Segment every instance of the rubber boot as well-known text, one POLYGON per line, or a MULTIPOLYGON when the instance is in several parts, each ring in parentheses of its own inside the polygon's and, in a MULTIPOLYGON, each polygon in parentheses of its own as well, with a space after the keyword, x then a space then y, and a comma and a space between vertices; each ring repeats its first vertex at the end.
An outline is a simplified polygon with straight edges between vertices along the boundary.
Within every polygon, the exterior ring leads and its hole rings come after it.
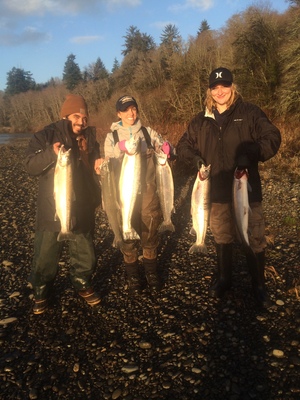
POLYGON ((141 293, 141 285, 139 273, 138 262, 136 261, 132 263, 124 263, 127 278, 127 282, 129 294, 133 296, 137 295, 141 293))
POLYGON ((90 278, 83 278, 76 276, 72 275, 71 277, 71 281, 74 287, 74 288, 78 294, 88 305, 93 306, 98 304, 101 302, 101 298, 99 294, 95 291, 90 282, 90 278))
POLYGON ((49 283, 41 286, 33 286, 34 298, 33 313, 37 315, 45 312, 48 306, 49 293, 51 288, 54 285, 49 283))
POLYGON ((264 273, 265 269, 265 251, 258 253, 247 254, 246 257, 247 263, 252 279, 252 285, 254 297, 258 304, 262 307, 267 308, 271 306, 272 304, 269 298, 265 285, 265 277, 264 273))
POLYGON ((154 294, 160 291, 161 289, 161 282, 158 276, 157 271, 157 259, 151 259, 143 258, 143 262, 147 283, 149 287, 151 293, 154 294))
POLYGON ((214 283, 210 288, 208 292, 209 296, 216 298, 221 298, 224 296, 225 292, 229 290, 231 286, 232 276, 232 244, 216 244, 217 258, 217 265, 218 269, 217 273, 217 277, 214 283))

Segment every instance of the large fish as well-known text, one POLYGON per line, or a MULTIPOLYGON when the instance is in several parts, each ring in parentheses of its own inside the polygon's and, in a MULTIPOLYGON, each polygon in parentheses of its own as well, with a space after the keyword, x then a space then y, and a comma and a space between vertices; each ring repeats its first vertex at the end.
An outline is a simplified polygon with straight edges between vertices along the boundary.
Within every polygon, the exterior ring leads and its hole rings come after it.
POLYGON ((158 151, 155 151, 156 169, 156 176, 157 190, 160 202, 162 212, 163 216, 163 221, 158 230, 159 232, 170 231, 175 231, 175 228, 172 222, 171 218, 171 214, 175 212, 174 203, 174 185, 172 171, 169 164, 167 160, 167 155, 163 151, 159 149, 158 151))
POLYGON ((72 202, 74 197, 72 181, 72 166, 71 149, 66 151, 63 145, 62 145, 59 150, 54 176, 54 195, 56 211, 55 216, 55 220, 59 220, 61 225, 61 229, 58 235, 57 241, 71 240, 75 240, 75 235, 72 231, 72 219, 71 215, 72 209, 72 202))
POLYGON ((250 209, 248 197, 248 190, 251 190, 248 183, 248 173, 247 169, 241 169, 243 170, 236 169, 234 173, 233 186, 233 200, 234 212, 236 223, 237 229, 241 240, 244 245, 249 246, 248 226, 250 209))
POLYGON ((207 253, 207 248, 205 243, 205 239, 206 235, 209 217, 210 207, 210 174, 211 166, 206 166, 202 164, 194 183, 191 199, 192 227, 190 233, 192 234, 196 234, 196 242, 190 247, 189 252, 190 254, 198 252, 207 253))
POLYGON ((127 151, 124 156, 122 163, 119 185, 120 204, 122 219, 122 233, 124 241, 140 239, 139 235, 132 226, 131 222, 133 211, 140 188, 141 164, 140 143, 140 139, 138 136, 134 136, 127 141, 127 151))
POLYGON ((112 167, 112 160, 105 160, 101 166, 100 175, 102 192, 103 206, 105 212, 106 212, 109 223, 112 230, 115 236, 114 235, 113 247, 120 247, 122 242, 121 225, 120 207, 117 200, 114 171, 112 167))

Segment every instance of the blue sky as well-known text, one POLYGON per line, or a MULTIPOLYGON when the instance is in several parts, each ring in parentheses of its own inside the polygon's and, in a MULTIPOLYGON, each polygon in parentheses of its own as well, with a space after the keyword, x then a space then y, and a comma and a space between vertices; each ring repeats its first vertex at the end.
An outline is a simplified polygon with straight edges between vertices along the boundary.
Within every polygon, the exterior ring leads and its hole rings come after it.
POLYGON ((206 19, 211 29, 219 29, 225 26, 226 22, 231 16, 244 10, 251 5, 265 4, 282 14, 290 4, 285 0, 260 1, 236 0, 25 0, 0 0, 0 91, 6 88, 7 74, 13 67, 21 68, 32 73, 33 79, 38 83, 44 83, 52 77, 57 77, 61 79, 65 62, 69 54, 73 53, 76 57, 76 61, 81 69, 96 61, 99 56, 106 67, 110 72, 115 58, 121 63, 124 38, 130 26, 136 26, 141 32, 152 36, 158 45, 160 41, 160 37, 167 24, 175 25, 183 39, 187 40, 189 36, 195 36, 203 20, 206 19))

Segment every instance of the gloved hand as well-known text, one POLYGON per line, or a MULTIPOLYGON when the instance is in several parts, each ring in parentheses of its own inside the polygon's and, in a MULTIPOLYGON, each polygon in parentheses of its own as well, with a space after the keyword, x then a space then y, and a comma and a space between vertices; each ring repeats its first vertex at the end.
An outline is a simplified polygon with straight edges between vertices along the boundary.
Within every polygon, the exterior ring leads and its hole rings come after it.
POLYGON ((118 144, 120 150, 124 152, 127 152, 126 142, 128 141, 124 140, 121 140, 123 141, 119 141, 118 144))
POLYGON ((246 142, 241 145, 241 146, 238 157, 237 158, 237 168, 240 169, 244 169, 249 167, 252 162, 257 162, 259 159, 260 151, 260 147, 258 143, 254 142, 246 142))
POLYGON ((164 142, 161 147, 162 151, 168 156, 169 159, 170 157, 170 152, 171 148, 169 143, 168 142, 164 142))
POLYGON ((195 164, 197 169, 200 170, 200 169, 202 165, 206 166, 206 164, 204 160, 203 161, 202 157, 198 156, 196 156, 195 160, 195 164))
POLYGON ((242 170, 250 167, 250 161, 248 156, 246 155, 248 154, 243 154, 239 156, 237 160, 237 168, 238 170, 242 170))

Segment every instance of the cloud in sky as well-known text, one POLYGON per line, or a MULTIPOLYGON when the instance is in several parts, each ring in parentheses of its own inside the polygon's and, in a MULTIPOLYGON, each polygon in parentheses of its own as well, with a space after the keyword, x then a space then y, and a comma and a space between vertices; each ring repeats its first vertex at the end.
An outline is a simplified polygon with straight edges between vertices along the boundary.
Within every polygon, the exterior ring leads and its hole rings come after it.
POLYGON ((204 11, 209 9, 213 7, 214 5, 214 0, 185 0, 184 2, 175 4, 168 9, 171 11, 178 12, 184 10, 191 9, 195 9, 200 11, 204 11))
MULTIPOLYGON (((0 45, 11 46, 21 45, 27 43, 45 42, 50 40, 51 34, 44 32, 37 28, 25 28, 24 24, 29 22, 29 19, 33 17, 42 18, 49 15, 59 16, 85 14, 92 14, 99 11, 101 7, 112 10, 120 6, 124 7, 135 7, 141 5, 141 0, 60 0, 27 0, 25 4, 23 0, 0 0, 0 45)), ((100 37, 86 36, 87 37, 73 38, 73 42, 80 43, 85 43, 101 39, 100 37)))
POLYGON ((1 19, 9 17, 10 18, 15 18, 27 16, 43 16, 49 13, 56 15, 69 14, 69 13, 77 15, 79 12, 90 13, 101 6, 105 6, 109 8, 121 6, 124 7, 128 6, 133 7, 137 6, 141 4, 141 0, 67 0, 27 0, 25 4, 23 0, 0 0, 1 15, 1 19))
POLYGON ((16 46, 21 45, 25 43, 47 42, 51 40, 51 36, 49 33, 38 31, 36 28, 32 27, 25 27, 24 31, 20 33, 13 33, 9 32, 2 34, 0 34, 0 45, 9 46, 16 46))
POLYGON ((104 38, 103 36, 99 36, 95 35, 96 36, 77 36, 70 39, 70 42, 77 44, 86 44, 97 41, 103 40, 104 38))

